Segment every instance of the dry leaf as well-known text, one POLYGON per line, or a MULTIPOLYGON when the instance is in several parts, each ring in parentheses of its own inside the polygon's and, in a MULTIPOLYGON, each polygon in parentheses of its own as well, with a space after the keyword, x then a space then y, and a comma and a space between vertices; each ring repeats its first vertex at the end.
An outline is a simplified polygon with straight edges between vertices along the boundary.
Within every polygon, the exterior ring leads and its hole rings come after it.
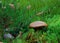
POLYGON ((15 8, 14 4, 9 4, 10 7, 14 9, 15 8))
POLYGON ((31 5, 28 5, 27 7, 28 11, 31 7, 31 5))
POLYGON ((40 15, 44 13, 43 10, 42 12, 39 12, 35 15, 40 15))

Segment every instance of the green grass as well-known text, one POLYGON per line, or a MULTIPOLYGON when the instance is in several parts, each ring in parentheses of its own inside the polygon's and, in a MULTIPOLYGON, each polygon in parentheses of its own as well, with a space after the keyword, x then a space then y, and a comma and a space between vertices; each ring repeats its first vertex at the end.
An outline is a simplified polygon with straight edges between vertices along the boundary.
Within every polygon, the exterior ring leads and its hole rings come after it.
MULTIPOLYGON (((32 35, 33 35, 32 37, 34 36, 37 39, 38 38, 38 43, 40 42, 43 43, 46 40, 47 42, 46 43, 58 43, 58 39, 60 39, 59 35, 60 36, 60 24, 59 23, 60 23, 60 0, 9 0, 9 1, 8 0, 1 0, 2 1, 2 3, 0 3, 0 22, 2 22, 0 23, 0 28, 2 28, 0 30, 2 29, 4 30, 4 25, 7 24, 9 26, 9 28, 18 27, 18 28, 23 28, 23 30, 22 31, 24 31, 25 29, 29 29, 29 31, 26 33, 24 33, 22 37, 23 37, 23 39, 19 39, 19 37, 17 38, 17 42, 16 43, 25 43, 26 42, 26 43, 30 43, 31 41, 30 39, 29 42, 26 41, 26 38, 28 36, 28 33, 31 33, 30 29, 28 28, 30 23, 34 21, 38 21, 39 20, 47 22, 48 25, 48 31, 47 32, 44 32, 43 36, 44 35, 44 38, 40 40, 40 38, 39 37, 41 37, 42 34, 41 32, 40 33, 38 33, 38 35, 34 31, 32 31, 32 35), (8 5, 12 3, 14 4, 14 8, 11 8, 11 6, 8 5), (4 20, 2 20, 2 18, 6 18, 6 20, 4 24, 4 20), (28 6, 30 5, 31 8, 30 9, 27 9, 28 6), (44 12, 41 14, 37 15, 40 12, 44 12), (7 7, 5 9, 2 8, 2 5, 3 7, 7 7), (19 25, 20 23, 22 23, 22 25, 19 25), (12 22, 11 24, 10 22, 12 22), (23 27, 25 27, 24 29, 23 27), (40 36, 39 34, 41 34, 40 36), (45 35, 45 34, 47 34, 45 35), (7 16, 8 16, 8 17, 7 16), (36 36, 37 35, 37 36, 36 36), (43 41, 42 40, 43 40, 43 41)), ((0 40, 5 42, 4 40, 0 40)), ((13 43, 15 43, 15 39, 13 43)), ((3 33, 2 33, 3 34, 3 33)), ((31 39, 31 38, 30 38, 31 39)))

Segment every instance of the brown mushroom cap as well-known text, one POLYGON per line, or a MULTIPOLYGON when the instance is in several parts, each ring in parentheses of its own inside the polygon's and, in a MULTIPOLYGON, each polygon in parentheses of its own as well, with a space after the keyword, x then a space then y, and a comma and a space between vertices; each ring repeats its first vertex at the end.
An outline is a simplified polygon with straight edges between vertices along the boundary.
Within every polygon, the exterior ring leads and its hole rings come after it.
POLYGON ((2 42, 0 42, 0 43, 4 43, 2 42))
POLYGON ((29 27, 34 28, 43 27, 47 27, 47 24, 45 22, 41 21, 34 21, 36 22, 32 22, 29 26, 29 27))

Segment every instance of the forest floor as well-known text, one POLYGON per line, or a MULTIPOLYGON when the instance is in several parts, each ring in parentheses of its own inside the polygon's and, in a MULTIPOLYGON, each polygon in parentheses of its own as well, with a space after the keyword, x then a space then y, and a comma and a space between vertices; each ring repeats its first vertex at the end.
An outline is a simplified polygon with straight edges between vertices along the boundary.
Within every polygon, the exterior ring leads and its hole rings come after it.
POLYGON ((5 43, 60 43, 60 23, 59 25, 60 21, 60 0, 8 0, 10 1, 6 0, 0 0, 0 38, 1 38, 0 40, 5 43), (14 27, 17 27, 21 29, 22 27, 22 30, 19 30, 23 32, 22 36, 20 36, 20 34, 14 39, 12 41, 9 39, 3 40, 3 36, 2 38, 1 37, 4 33, 4 31, 5 29, 3 28, 8 27, 12 30, 14 30, 14 27), (48 31, 45 32, 41 30, 40 30, 36 32, 35 32, 33 28, 31 29, 30 30, 29 25, 32 21, 33 23, 35 21, 43 21, 47 23, 48 25, 47 29, 46 30, 48 31))

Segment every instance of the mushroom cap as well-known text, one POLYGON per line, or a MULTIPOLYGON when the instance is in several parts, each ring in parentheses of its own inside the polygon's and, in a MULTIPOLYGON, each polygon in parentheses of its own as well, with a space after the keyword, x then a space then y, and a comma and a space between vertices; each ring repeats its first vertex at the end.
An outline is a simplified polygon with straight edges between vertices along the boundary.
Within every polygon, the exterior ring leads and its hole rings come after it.
POLYGON ((29 26, 29 27, 34 28, 43 27, 47 27, 47 24, 45 22, 41 21, 34 21, 36 22, 32 22, 29 26))
POLYGON ((0 43, 4 43, 2 42, 0 42, 0 43))

